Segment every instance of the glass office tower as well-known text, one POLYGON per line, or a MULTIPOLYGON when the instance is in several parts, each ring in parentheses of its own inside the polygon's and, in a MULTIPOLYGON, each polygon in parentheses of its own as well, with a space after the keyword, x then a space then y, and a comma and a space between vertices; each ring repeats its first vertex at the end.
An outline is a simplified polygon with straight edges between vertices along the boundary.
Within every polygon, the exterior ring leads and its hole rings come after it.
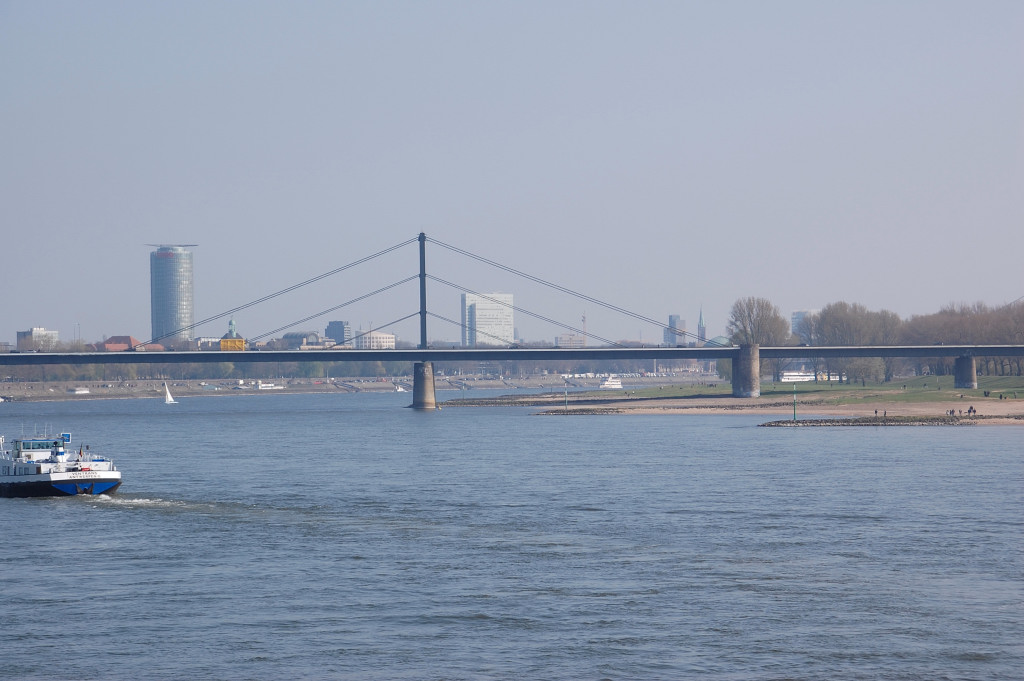
POLYGON ((194 313, 193 266, 192 252, 186 249, 189 245, 160 245, 150 254, 151 274, 151 313, 152 339, 156 342, 169 347, 188 343, 193 337, 194 313))
POLYGON ((514 342, 513 294, 490 293, 488 294, 461 294, 462 318, 462 347, 497 346, 508 345, 514 342))

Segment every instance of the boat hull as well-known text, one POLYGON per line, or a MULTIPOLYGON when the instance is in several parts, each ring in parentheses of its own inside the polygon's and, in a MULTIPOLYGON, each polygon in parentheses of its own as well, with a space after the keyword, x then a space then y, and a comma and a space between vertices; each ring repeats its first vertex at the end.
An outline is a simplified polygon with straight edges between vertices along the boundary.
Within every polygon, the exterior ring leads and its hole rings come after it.
POLYGON ((85 479, 59 479, 6 482, 0 482, 0 498, 44 497, 111 494, 115 493, 121 484, 121 479, 117 477, 104 476, 85 479))

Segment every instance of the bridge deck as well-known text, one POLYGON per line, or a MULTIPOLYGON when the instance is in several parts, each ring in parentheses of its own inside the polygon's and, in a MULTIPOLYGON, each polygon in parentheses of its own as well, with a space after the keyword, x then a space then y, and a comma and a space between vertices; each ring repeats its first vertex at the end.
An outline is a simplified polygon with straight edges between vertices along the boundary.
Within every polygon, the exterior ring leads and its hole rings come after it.
MULTIPOLYGON (((610 348, 516 348, 356 350, 263 351, 153 352, 112 352, 64 353, 20 352, 0 353, 0 366, 111 364, 163 364, 237 362, 338 362, 353 361, 448 362, 485 361, 559 361, 569 359, 611 360, 622 359, 681 360, 735 359, 740 351, 738 347, 668 348, 610 348)), ((759 349, 761 359, 881 357, 997 357, 1024 356, 1024 345, 931 345, 927 346, 789 346, 763 347, 759 349)))

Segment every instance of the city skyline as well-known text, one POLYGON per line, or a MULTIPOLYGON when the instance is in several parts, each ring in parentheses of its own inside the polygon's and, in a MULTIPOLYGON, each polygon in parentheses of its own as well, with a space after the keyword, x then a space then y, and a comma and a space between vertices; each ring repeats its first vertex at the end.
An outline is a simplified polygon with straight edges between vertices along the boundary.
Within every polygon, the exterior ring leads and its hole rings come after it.
MULTIPOLYGON (((675 313, 692 320, 702 305, 712 337, 722 333, 733 301, 749 296, 766 297, 783 310, 818 309, 840 300, 907 317, 935 312, 952 303, 1003 305, 1024 295, 1013 273, 1024 244, 1024 129, 1024 4, 1009 1, 865 3, 655 2, 634 6, 603 2, 396 5, 312 2, 284 9, 271 3, 112 4, 6 3, 0 11, 0 59, 4 66, 0 208, 10 280, 0 313, 0 341, 36 326, 56 330, 62 339, 148 334, 150 311, 144 243, 195 243, 195 316, 203 319, 422 233, 656 320, 675 313), (56 262, 55 271, 29 279, 14 267, 18 258, 56 262)), ((451 265, 454 255, 430 248, 430 271, 468 291, 515 291, 518 306, 569 323, 586 313, 589 332, 604 338, 661 340, 661 329, 525 286, 478 263, 451 265)), ((262 334, 417 273, 415 250, 397 253, 375 271, 345 275, 237 315, 238 327, 262 334)), ((345 310, 352 323, 382 325, 416 312, 416 282, 345 310)), ((427 307, 442 317, 459 319, 457 294, 431 281, 427 307)), ((523 338, 552 340, 560 331, 536 318, 516 314, 523 338)), ((431 336, 458 340, 459 326, 430 319, 431 336)), ((415 318, 393 329, 401 338, 418 338, 415 318)), ((223 333, 219 319, 195 335, 223 333)))
MULTIPOLYGON (((187 349, 194 345, 193 340, 209 341, 211 337, 196 333, 193 305, 195 297, 191 248, 197 244, 149 244, 158 250, 150 252, 151 311, 152 337, 161 345, 174 349, 187 349)), ((504 293, 461 293, 460 298, 460 346, 467 347, 512 345, 519 342, 560 347, 586 347, 588 343, 596 346, 623 343, 650 343, 641 330, 637 338, 607 339, 587 332, 586 315, 582 316, 582 330, 565 321, 545 320, 558 330, 554 337, 523 338, 515 324, 513 295, 504 293)), ((701 345, 713 336, 708 333, 702 305, 700 305, 696 333, 687 332, 685 319, 677 314, 667 314, 667 323, 656 322, 662 334, 661 346, 701 345)), ((277 329, 284 337, 301 335, 314 327, 324 328, 324 333, 313 331, 319 337, 334 338, 331 326, 340 338, 339 344, 347 344, 354 338, 350 321, 327 320, 329 310, 277 329)), ((0 339, 0 344, 19 349, 55 349, 59 342, 59 331, 39 326, 18 333, 15 345, 0 339)), ((232 310, 224 311, 204 321, 208 328, 228 317, 228 337, 246 337, 236 333, 235 312, 331 276, 333 272, 320 274, 232 310)), ((410 340, 387 330, 393 325, 376 326, 371 322, 367 328, 367 334, 391 336, 390 347, 395 348, 395 342, 411 344, 410 340)), ((792 335, 800 334, 799 323, 808 315, 817 314, 818 310, 801 309, 789 312, 787 324, 792 335)), ((452 344, 451 340, 428 331, 428 343, 452 344)), ((381 350, 380 340, 357 339, 357 348, 370 344, 381 350)), ((263 334, 256 337, 265 341, 283 338, 263 334)), ((534 280, 544 286, 559 289, 559 285, 534 280)), ((529 281, 534 279, 528 274, 510 270, 529 281)), ((87 343, 88 339, 76 335, 75 341, 87 343)), ((635 317, 631 311, 616 310, 635 317)), ((499 263, 491 263, 502 269, 508 269, 499 263)), ((108 336, 94 340, 106 342, 108 336)), ((603 301, 589 300, 604 306, 603 301)), ((569 289, 563 293, 577 295, 569 289)), ((118 334, 119 339, 132 337, 118 334)), ((360 261, 371 261, 375 256, 360 261)))
MULTIPOLYGON (((228 319, 228 335, 235 338, 236 316, 229 311, 218 312, 216 319, 196 326, 193 304, 195 300, 193 258, 193 251, 186 250, 197 244, 150 244, 157 249, 150 252, 151 338, 159 345, 187 348, 195 341, 217 338, 224 319, 228 319), (196 328, 204 326, 210 333, 199 333, 196 328)), ((462 293, 460 297, 461 322, 459 344, 464 347, 475 347, 479 345, 506 345, 516 342, 565 344, 566 339, 577 338, 573 343, 587 344, 585 314, 582 329, 573 326, 576 321, 565 321, 552 326, 554 337, 523 338, 519 335, 514 320, 514 295, 504 293, 472 294, 462 293)), ((320 314, 318 319, 309 319, 281 330, 283 336, 294 335, 317 328, 323 328, 325 337, 337 340, 339 344, 351 343, 354 332, 350 322, 329 319, 327 314, 320 314)), ((59 343, 59 331, 34 326, 31 330, 17 332, 18 342, 11 347, 22 348, 22 339, 28 339, 26 347, 52 346, 59 343), (47 338, 42 344, 32 340, 32 333, 47 338)), ((675 314, 668 316, 668 326, 676 329, 683 345, 688 341, 684 322, 675 314)), ((110 335, 94 339, 75 337, 74 342, 104 342, 110 335)), ((610 341, 643 342, 642 331, 638 338, 618 338, 610 341)), ((451 339, 430 335, 431 342, 451 343, 451 339)), ((663 335, 667 340, 670 330, 664 328, 663 335)), ((371 322, 367 329, 379 330, 371 322)), ((266 297, 275 297, 279 292, 266 297)))

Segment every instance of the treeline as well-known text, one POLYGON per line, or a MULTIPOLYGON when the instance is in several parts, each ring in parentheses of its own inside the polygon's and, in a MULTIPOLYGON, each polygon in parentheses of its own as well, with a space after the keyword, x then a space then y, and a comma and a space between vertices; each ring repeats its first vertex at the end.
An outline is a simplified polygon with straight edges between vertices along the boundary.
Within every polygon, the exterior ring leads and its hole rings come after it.
MULTIPOLYGON (((1024 303, 1017 302, 997 307, 990 307, 982 303, 970 305, 950 305, 933 314, 917 315, 905 320, 889 310, 872 311, 860 304, 841 301, 829 304, 816 313, 806 315, 789 334, 785 319, 774 305, 765 299, 744 298, 733 305, 728 329, 731 340, 736 344, 834 346, 911 345, 1024 345, 1024 303)), ((855 358, 826 360, 810 357, 816 370, 845 376, 850 380, 889 381, 899 374, 946 375, 954 372, 954 358, 855 358)), ((977 372, 982 375, 1023 375, 1024 357, 977 357, 977 372)), ((776 360, 770 366, 777 379, 786 366, 787 360, 776 360)))
MULTIPOLYGON (((250 362, 116 364, 13 366, 5 367, 5 379, 13 381, 81 382, 110 383, 148 379, 165 380, 244 380, 290 378, 307 379, 346 378, 385 378, 409 376, 413 373, 413 362, 380 362, 358 361, 331 362, 308 361, 304 362, 250 362)), ((435 375, 485 375, 495 377, 521 377, 540 374, 609 373, 636 373, 653 371, 655 367, 650 360, 566 360, 562 361, 436 362, 434 366, 435 375)))
POLYGON ((200 363, 112 364, 18 366, 5 367, 6 380, 23 381, 76 382, 114 382, 147 379, 196 380, 301 378, 356 377, 387 377, 411 375, 412 362, 311 362, 234 362, 200 363))
MULTIPOLYGON (((1024 345, 1024 303, 1017 302, 995 308, 982 304, 946 306, 935 313, 903 319, 889 310, 872 311, 860 304, 841 301, 829 304, 816 313, 808 314, 791 330, 788 319, 768 299, 752 297, 738 299, 731 310, 726 333, 735 345, 754 343, 763 346, 807 345, 811 346, 932 345, 1024 345)), ((246 379, 407 376, 412 373, 412 362, 238 362, 167 364, 123 364, 10 366, 5 371, 6 380, 106 382, 143 379, 246 379)), ((900 375, 944 375, 954 373, 954 358, 855 358, 826 360, 808 357, 815 370, 854 381, 888 381, 900 375)), ((630 373, 656 370, 650 361, 567 360, 546 362, 443 363, 435 365, 435 373, 493 374, 503 376, 521 376, 540 373, 630 373)), ((979 375, 1024 375, 1024 357, 977 357, 976 362, 979 375)), ((796 367, 793 360, 764 360, 767 367, 778 381, 783 371, 796 367)), ((718 362, 719 372, 728 380, 731 367, 727 360, 718 362)), ((80 352, 86 349, 83 345, 53 348, 57 351, 80 352)), ((670 371, 676 368, 659 364, 656 368, 670 371)))

